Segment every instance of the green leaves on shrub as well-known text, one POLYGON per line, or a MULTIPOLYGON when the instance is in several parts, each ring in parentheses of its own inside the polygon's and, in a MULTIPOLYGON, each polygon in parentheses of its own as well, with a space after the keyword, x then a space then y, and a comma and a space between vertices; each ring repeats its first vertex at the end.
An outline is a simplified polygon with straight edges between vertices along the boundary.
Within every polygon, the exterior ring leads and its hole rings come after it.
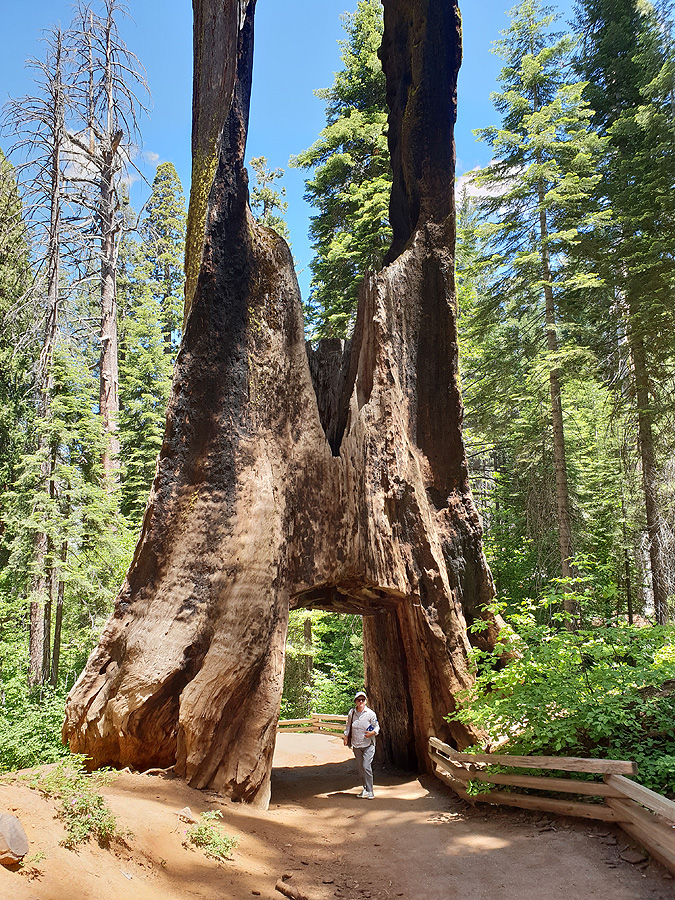
POLYGON ((59 815, 64 824, 67 833, 61 842, 63 846, 71 849, 93 837, 104 847, 109 846, 112 841, 121 837, 115 818, 97 789, 110 781, 115 775, 107 771, 100 771, 88 775, 84 769, 85 756, 81 755, 72 755, 59 762, 50 770, 37 772, 31 782, 31 787, 38 789, 44 796, 60 800, 59 815))
POLYGON ((216 820, 223 817, 220 810, 202 813, 200 822, 187 830, 185 844, 191 843, 203 850, 206 855, 220 861, 224 861, 231 858, 231 852, 238 844, 237 838, 222 833, 216 820))
POLYGON ((500 749, 508 753, 612 758, 636 761, 639 769, 638 779, 645 785, 662 793, 675 792, 675 627, 602 626, 568 633, 553 621, 541 624, 540 613, 549 609, 549 599, 538 602, 526 601, 510 616, 511 622, 502 633, 502 642, 494 653, 474 652, 477 675, 475 686, 464 695, 462 708, 450 718, 472 723, 484 729, 492 740, 509 739, 500 749), (497 668, 507 642, 517 656, 503 668, 497 668))

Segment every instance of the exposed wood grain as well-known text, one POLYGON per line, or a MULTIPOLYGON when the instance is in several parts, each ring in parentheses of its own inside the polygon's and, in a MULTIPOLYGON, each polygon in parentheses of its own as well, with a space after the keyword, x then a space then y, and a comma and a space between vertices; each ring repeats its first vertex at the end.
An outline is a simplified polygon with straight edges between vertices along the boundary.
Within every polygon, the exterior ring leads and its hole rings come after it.
POLYGON ((477 763, 510 766, 518 768, 543 769, 600 774, 637 774, 637 767, 635 763, 628 761, 577 758, 573 757, 529 756, 523 756, 500 754, 461 753, 434 737, 429 737, 430 745, 449 758, 461 763, 477 763))
POLYGON ((640 826, 647 833, 651 834, 654 839, 675 853, 675 828, 665 821, 659 816, 650 812, 634 801, 626 798, 619 800, 612 798, 607 798, 606 803, 620 816, 622 824, 626 822, 633 825, 640 826))
POLYGON ((454 790, 460 798, 464 800, 472 806, 475 806, 475 796, 469 795, 461 781, 456 779, 446 771, 440 768, 436 768, 434 772, 437 778, 454 790))
POLYGON ((500 791, 493 791, 489 793, 474 795, 474 801, 479 802, 485 802, 490 804, 511 806, 519 808, 551 812, 563 815, 593 819, 612 822, 618 821, 618 816, 613 810, 604 805, 533 796, 522 795, 500 791))
POLYGON ((280 879, 276 881, 275 890, 291 900, 313 900, 312 896, 291 885, 289 882, 280 879))
POLYGON ((620 775, 608 774, 604 779, 606 783, 619 792, 620 795, 629 797, 671 822, 675 824, 675 802, 631 780, 620 775))
POLYGON ((347 609, 363 615, 367 693, 386 727, 376 745, 381 758, 407 768, 432 770, 426 740, 431 732, 463 749, 482 737, 476 728, 446 719, 473 680, 470 643, 492 650, 500 624, 488 610, 494 587, 482 549, 480 520, 471 493, 462 437, 454 274, 454 97, 461 45, 457 0, 386 0, 383 61, 390 109, 389 139, 396 148, 392 195, 396 247, 383 271, 364 278, 352 341, 306 349, 301 301, 290 248, 273 230, 255 223, 248 206, 248 178, 244 160, 252 75, 254 0, 195 0, 195 160, 191 206, 187 311, 157 471, 131 567, 100 641, 68 699, 63 735, 73 751, 85 753, 93 766, 168 767, 194 787, 213 789, 241 801, 267 806, 282 686, 289 608, 347 609), (479 618, 487 628, 468 629, 479 618))

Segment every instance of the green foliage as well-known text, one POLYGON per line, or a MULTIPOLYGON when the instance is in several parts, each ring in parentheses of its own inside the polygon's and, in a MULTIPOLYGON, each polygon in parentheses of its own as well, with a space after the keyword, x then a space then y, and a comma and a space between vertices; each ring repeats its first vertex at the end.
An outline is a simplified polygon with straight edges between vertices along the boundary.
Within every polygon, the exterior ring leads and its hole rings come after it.
POLYGON ((380 269, 391 239, 388 210, 391 182, 386 134, 387 114, 385 80, 377 53, 383 33, 382 7, 379 0, 359 0, 356 11, 343 17, 347 39, 341 42, 343 68, 336 74, 333 87, 315 92, 326 101, 326 127, 312 146, 290 160, 292 166, 314 171, 307 181, 305 199, 319 211, 311 220, 310 230, 315 256, 310 265, 312 271, 311 294, 306 315, 316 337, 346 337, 353 324, 357 303, 359 285, 367 271, 380 269))
MULTIPOLYGON (((122 243, 118 268, 118 299, 120 314, 119 345, 120 392, 121 496, 121 510, 135 529, 139 526, 144 512, 164 434, 166 411, 171 389, 173 367, 181 335, 184 277, 182 269, 186 216, 182 187, 172 163, 163 163, 158 166, 151 195, 141 225, 141 243, 127 236, 122 243)), ((127 210, 127 219, 133 219, 131 210, 127 210)))
POLYGON ((231 858, 231 852, 238 844, 238 839, 221 832, 217 820, 223 817, 220 810, 202 813, 200 822, 187 830, 185 844, 190 843, 204 851, 205 855, 222 862, 231 858))
MULTIPOLYGON (((29 691, 26 685, 27 661, 21 673, 10 679, 4 676, 4 664, 2 684, 5 697, 0 714, 0 772, 14 771, 54 762, 67 755, 68 751, 61 741, 61 729, 63 722, 66 692, 62 690, 54 691, 47 686, 40 691, 29 691)), ((7 644, 2 644, 3 655, 7 650, 7 644)))
POLYGON ((286 664, 281 718, 304 718, 312 713, 345 714, 352 705, 354 690, 363 685, 364 675, 362 621, 360 616, 333 614, 316 610, 297 610, 290 613, 286 655, 286 664))
MULTIPOLYGON (((457 277, 460 309, 459 324, 466 441, 473 488, 485 523, 487 555, 500 593, 518 600, 541 593, 561 572, 559 539, 551 379, 556 374, 559 384, 564 456, 574 554, 604 560, 616 611, 627 608, 629 596, 636 612, 649 610, 651 599, 645 587, 645 544, 655 539, 672 558, 673 494, 669 477, 660 478, 664 527, 659 537, 645 536, 645 507, 637 431, 645 425, 637 416, 633 341, 649 318, 652 299, 644 277, 651 257, 643 255, 633 304, 620 277, 631 268, 617 256, 627 237, 612 200, 617 171, 611 134, 589 101, 604 103, 605 115, 615 114, 613 70, 620 85, 626 76, 612 43, 610 21, 623 21, 622 47, 632 44, 635 25, 645 29, 647 21, 631 3, 630 28, 611 4, 593 0, 580 6, 602 7, 607 21, 598 32, 589 20, 581 42, 553 32, 554 16, 535 2, 527 0, 512 10, 512 23, 495 48, 505 61, 500 92, 492 96, 502 116, 501 126, 479 132, 492 146, 496 160, 474 179, 484 197, 463 196, 458 215, 457 277), (604 33, 607 82, 599 99, 596 76, 587 54, 604 33), (570 68, 573 53, 588 81, 579 81, 570 68), (548 285, 552 303, 543 302, 548 285)), ((647 390, 649 409, 641 411, 660 424, 653 438, 662 461, 672 456, 672 328, 667 325, 673 304, 653 325, 660 342, 645 344, 648 361, 661 354, 662 363, 653 369, 647 390)), ((632 212, 666 202, 655 185, 653 203, 649 199, 650 172, 637 180, 632 156, 624 171, 625 200, 632 212)), ((651 245, 663 263, 673 257, 668 228, 662 224, 660 245, 651 245)), ((652 84, 651 93, 636 92, 654 106, 653 66, 641 83, 652 84)), ((648 224, 643 217, 638 230, 644 238, 648 224)))
MULTIPOLYGON (((573 633, 562 627, 555 597, 548 596, 538 601, 525 601, 512 612, 495 653, 474 652, 477 669, 476 685, 464 696, 462 708, 454 717, 485 729, 491 741, 509 739, 499 752, 626 759, 638 762, 640 782, 663 793, 675 791, 675 735, 671 726, 675 713, 675 627, 590 626, 573 633), (515 656, 505 667, 496 667, 507 644, 515 656)), ((584 592, 577 599, 589 599, 584 592)))
POLYGON ((114 775, 109 772, 100 771, 93 774, 87 774, 84 767, 85 757, 81 755, 72 755, 60 761, 50 770, 41 770, 31 777, 30 786, 40 791, 43 795, 60 801, 59 814, 64 823, 66 834, 61 844, 70 850, 94 837, 102 847, 108 847, 113 841, 123 838, 117 827, 116 820, 98 789, 109 782, 114 775))
MULTIPOLYGON (((30 305, 20 301, 30 285, 31 274, 29 265, 27 236, 22 217, 22 205, 13 168, 0 149, 0 494, 4 492, 13 481, 26 445, 26 435, 32 415, 30 370, 34 361, 33 347, 26 338, 32 330, 30 305)), ((4 518, 5 504, 0 512, 0 532, 4 518)), ((0 568, 3 557, 0 550, 0 568)))
POLYGON ((182 185, 173 164, 168 162, 158 164, 152 188, 141 225, 143 265, 145 269, 144 285, 159 308, 159 316, 165 343, 165 351, 174 362, 180 341, 183 315, 184 291, 184 277, 183 266, 187 213, 182 185))
POLYGON ((288 207, 288 203, 283 199, 286 195, 286 189, 276 190, 273 186, 276 181, 282 179, 285 171, 280 168, 270 170, 267 165, 267 158, 263 156, 249 160, 255 175, 256 183, 251 193, 251 208, 258 222, 274 230, 282 237, 288 241, 290 236, 288 227, 283 217, 288 207))

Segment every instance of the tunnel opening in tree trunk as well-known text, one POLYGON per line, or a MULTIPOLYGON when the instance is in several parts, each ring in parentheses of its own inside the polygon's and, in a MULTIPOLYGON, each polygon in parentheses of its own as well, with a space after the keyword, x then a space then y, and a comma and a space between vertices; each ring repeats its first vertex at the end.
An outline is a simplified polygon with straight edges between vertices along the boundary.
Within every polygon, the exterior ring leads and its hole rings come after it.
POLYGON ((276 730, 281 706, 285 642, 290 607, 316 607, 364 614, 365 678, 386 728, 380 752, 400 767, 429 771, 428 738, 432 734, 461 748, 481 738, 476 729, 446 720, 473 679, 470 641, 492 650, 500 625, 488 608, 494 590, 482 549, 480 523, 470 490, 461 433, 454 274, 454 173, 453 128, 461 39, 459 9, 448 0, 384 0, 385 28, 381 57, 386 77, 393 176, 394 245, 387 267, 363 280, 352 346, 334 347, 332 364, 314 360, 305 345, 301 303, 291 252, 283 239, 251 218, 244 161, 251 80, 255 0, 193 0, 195 27, 193 174, 186 257, 186 317, 162 447, 135 557, 98 645, 68 698, 63 735, 73 751, 89 755, 93 764, 146 768, 175 745, 175 772, 197 788, 212 788, 235 799, 267 807, 276 730), (481 618, 487 626, 471 635, 469 626, 481 618))

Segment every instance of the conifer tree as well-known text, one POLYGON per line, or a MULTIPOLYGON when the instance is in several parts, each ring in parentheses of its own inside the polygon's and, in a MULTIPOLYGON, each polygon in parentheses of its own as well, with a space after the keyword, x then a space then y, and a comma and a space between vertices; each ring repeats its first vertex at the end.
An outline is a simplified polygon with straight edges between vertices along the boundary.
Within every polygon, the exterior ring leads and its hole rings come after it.
POLYGON ((310 265, 312 276, 308 317, 316 335, 345 337, 351 328, 355 314, 360 282, 367 271, 380 269, 391 240, 388 212, 391 181, 386 133, 387 115, 385 79, 378 56, 383 30, 382 6, 379 0, 359 0, 355 13, 343 16, 347 39, 341 42, 343 68, 336 74, 333 86, 316 92, 326 103, 326 127, 312 146, 291 159, 290 165, 314 171, 307 181, 305 198, 319 211, 311 220, 310 230, 315 256, 310 265))
MULTIPOLYGON (((601 143, 588 124, 592 113, 582 96, 584 83, 567 83, 565 71, 573 44, 573 38, 552 33, 555 16, 545 13, 538 0, 526 0, 511 10, 511 24, 495 48, 506 64, 499 77, 503 90, 492 97, 502 117, 502 128, 481 129, 479 136, 490 144, 496 159, 474 179, 489 195, 483 202, 486 218, 483 233, 486 240, 485 274, 490 280, 488 291, 493 308, 498 314, 519 309, 535 329, 541 321, 539 363, 547 372, 552 453, 555 476, 555 506, 562 578, 572 580, 574 556, 562 400, 562 349, 560 345, 560 295, 569 289, 572 278, 564 265, 569 248, 592 220, 587 205, 598 178, 594 170, 601 143)), ((566 598, 565 609, 572 616, 574 604, 566 598)))
MULTIPOLYGON (((22 345, 21 336, 29 331, 31 326, 30 317, 31 311, 26 299, 31 278, 26 231, 22 213, 22 205, 14 169, 0 148, 0 499, 12 483, 16 466, 25 445, 27 425, 31 410, 28 377, 32 363, 30 348, 22 345)), ((2 515, 4 504, 0 501, 0 547, 3 528, 2 515)), ((0 568, 3 554, 0 550, 0 568)))
POLYGON ((632 0, 579 0, 577 25, 582 37, 575 65, 587 80, 586 94, 594 110, 593 123, 608 141, 601 167, 600 198, 612 212, 606 227, 583 246, 591 270, 600 273, 607 287, 604 306, 586 303, 589 316, 602 340, 597 348, 608 362, 607 380, 620 387, 619 400, 636 419, 635 439, 641 464, 652 590, 657 623, 666 622, 668 593, 673 594, 675 570, 667 562, 668 550, 664 516, 659 442, 673 430, 672 418, 668 423, 669 402, 664 402, 664 385, 673 383, 669 375, 674 349, 675 311, 672 301, 674 281, 672 261, 675 250, 675 119, 673 107, 674 60, 668 38, 671 29, 663 24, 651 3, 636 3, 632 0))
POLYGON ((76 164, 80 166, 79 181, 83 189, 81 203, 92 210, 92 226, 99 245, 100 299, 101 320, 99 373, 100 381, 99 409, 109 439, 102 461, 110 492, 116 488, 119 460, 118 412, 119 408, 116 278, 119 247, 124 220, 119 189, 121 175, 129 165, 133 154, 133 143, 138 135, 138 117, 145 109, 136 91, 147 91, 145 75, 138 59, 127 47, 120 34, 119 21, 127 12, 124 0, 100 0, 101 14, 95 12, 93 4, 80 1, 67 38, 77 61, 74 71, 72 90, 75 114, 69 135, 76 164))
MULTIPOLYGON (((40 462, 41 479, 36 491, 34 513, 45 503, 44 493, 53 494, 53 453, 49 450, 46 432, 50 418, 50 399, 53 380, 52 365, 58 334, 61 302, 61 276, 62 258, 68 242, 65 181, 66 149, 69 142, 66 125, 69 98, 66 83, 66 50, 61 29, 53 29, 46 38, 45 60, 31 60, 28 65, 35 71, 36 95, 10 101, 5 112, 5 120, 17 136, 13 151, 28 151, 28 157, 20 167, 24 185, 24 197, 28 202, 27 214, 33 228, 34 254, 38 277, 33 287, 33 295, 37 301, 35 320, 29 332, 33 337, 37 357, 33 374, 37 413, 35 441, 40 462)), ((33 684, 45 680, 47 644, 44 639, 50 615, 51 590, 50 575, 51 539, 44 529, 39 528, 39 515, 34 517, 34 558, 31 565, 32 579, 30 590, 30 649, 29 678, 33 684)))
MULTIPOLYGON (((120 316, 120 434, 122 469, 121 498, 122 511, 134 527, 139 525, 144 511, 164 433, 166 410, 170 393, 173 368, 181 333, 184 278, 182 268, 186 218, 183 190, 173 164, 164 162, 158 168, 140 228, 141 243, 127 235, 121 244, 118 269, 118 288, 120 316)), ((127 218, 133 219, 133 214, 127 212, 127 218)))
POLYGON ((278 190, 274 187, 275 181, 280 180, 284 174, 284 170, 280 168, 270 170, 267 165, 268 161, 265 156, 250 159, 250 163, 255 175, 256 183, 251 193, 251 208, 258 222, 271 228, 288 241, 290 236, 288 227, 283 217, 288 207, 288 203, 283 199, 286 195, 286 188, 278 190))
POLYGON ((141 233, 143 241, 143 252, 149 266, 150 288, 160 304, 165 351, 174 363, 181 335, 184 298, 184 277, 183 266, 185 246, 186 212, 184 192, 173 163, 165 162, 158 165, 150 196, 141 225, 141 233))

